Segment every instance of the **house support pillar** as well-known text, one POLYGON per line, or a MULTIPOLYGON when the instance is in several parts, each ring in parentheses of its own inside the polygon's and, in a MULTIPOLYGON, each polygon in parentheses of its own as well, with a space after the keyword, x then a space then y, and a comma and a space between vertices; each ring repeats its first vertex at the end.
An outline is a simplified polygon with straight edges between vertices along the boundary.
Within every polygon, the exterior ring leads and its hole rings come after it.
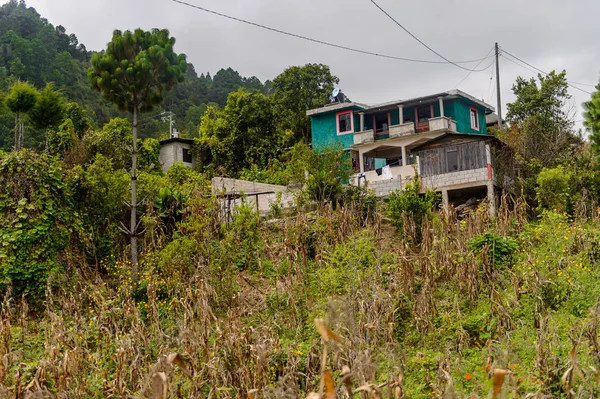
POLYGON ((360 112, 359 114, 360 118, 360 132, 365 131, 364 116, 364 112, 360 112))
POLYGON ((439 97, 439 104, 440 112, 440 116, 443 117, 445 116, 444 112, 444 108, 443 97, 439 97))
POLYGON ((364 157, 363 153, 359 150, 359 167, 360 173, 364 173, 364 157))
POLYGON ((449 209, 449 196, 448 191, 447 189, 443 189, 442 192, 442 204, 444 211, 448 211, 449 209))
POLYGON ((402 146, 402 166, 407 166, 408 164, 407 154, 406 147, 404 146, 402 146))
POLYGON ((403 105, 398 105, 399 111, 399 123, 401 126, 404 122, 404 120, 403 105))
POLYGON ((487 183, 487 196, 489 204, 489 211, 491 216, 494 217, 496 213, 496 198, 494 185, 492 180, 487 183))

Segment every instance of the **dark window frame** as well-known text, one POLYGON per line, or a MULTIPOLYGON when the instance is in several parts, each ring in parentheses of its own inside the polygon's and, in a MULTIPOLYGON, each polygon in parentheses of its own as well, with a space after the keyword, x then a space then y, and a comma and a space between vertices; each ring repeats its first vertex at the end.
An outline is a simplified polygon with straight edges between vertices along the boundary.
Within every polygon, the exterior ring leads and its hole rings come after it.
POLYGON ((193 156, 190 149, 184 148, 183 147, 182 156, 182 162, 187 163, 193 163, 193 156))

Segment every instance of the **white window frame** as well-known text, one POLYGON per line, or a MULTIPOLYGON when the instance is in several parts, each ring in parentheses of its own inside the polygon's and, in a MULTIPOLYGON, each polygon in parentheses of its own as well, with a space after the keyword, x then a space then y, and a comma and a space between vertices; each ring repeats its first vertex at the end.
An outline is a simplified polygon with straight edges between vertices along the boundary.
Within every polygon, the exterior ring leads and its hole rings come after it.
POLYGON ((470 117, 471 128, 478 131, 480 130, 479 115, 479 110, 476 108, 471 106, 470 109, 469 113, 470 117), (475 113, 475 118, 473 118, 473 110, 475 113))
POLYGON ((336 129, 337 135, 342 135, 354 133, 354 117, 352 109, 347 111, 344 111, 336 113, 336 129), (340 132, 340 115, 350 114, 350 130, 342 132, 340 132))

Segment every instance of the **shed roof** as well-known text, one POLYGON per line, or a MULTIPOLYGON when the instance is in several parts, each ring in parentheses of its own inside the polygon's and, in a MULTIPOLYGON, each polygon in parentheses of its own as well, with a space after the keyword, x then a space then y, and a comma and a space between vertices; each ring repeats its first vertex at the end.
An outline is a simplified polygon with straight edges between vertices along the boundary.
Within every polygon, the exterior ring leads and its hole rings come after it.
POLYGON ((160 145, 162 146, 168 144, 179 142, 179 143, 190 144, 194 144, 194 139, 187 138, 183 138, 175 137, 177 138, 172 138, 160 141, 160 145))
POLYGON ((429 145, 447 138, 450 137, 455 137, 474 138, 480 140, 490 140, 495 142, 498 144, 505 144, 495 136, 488 134, 478 134, 458 133, 450 132, 437 137, 426 142, 413 148, 411 151, 417 151, 421 150, 429 145))

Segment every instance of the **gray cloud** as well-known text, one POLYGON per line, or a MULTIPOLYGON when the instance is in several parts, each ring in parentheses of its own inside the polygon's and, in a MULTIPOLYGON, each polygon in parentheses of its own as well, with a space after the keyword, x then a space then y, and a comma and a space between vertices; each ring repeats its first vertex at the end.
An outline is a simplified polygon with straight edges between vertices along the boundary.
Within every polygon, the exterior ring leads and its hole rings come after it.
MULTIPOLYGON (((29 4, 55 25, 62 24, 90 49, 99 51, 108 42, 114 29, 168 28, 177 39, 177 51, 185 53, 199 72, 215 72, 222 67, 231 66, 245 76, 255 75, 262 80, 271 79, 288 66, 316 62, 328 64, 340 80, 340 87, 355 101, 373 103, 417 96, 454 88, 468 73, 451 65, 414 64, 352 53, 276 34, 192 9, 168 0, 108 0, 102 1, 62 0, 28 0, 29 4)), ((561 1, 557 0, 507 0, 494 2, 477 0, 424 0, 409 2, 378 0, 379 4, 421 39, 442 54, 455 61, 482 58, 497 40, 506 50, 545 71, 566 69, 569 80, 589 84, 597 84, 600 70, 600 47, 597 17, 600 13, 600 3, 596 0, 561 1)), ((389 20, 367 0, 187 0, 194 4, 298 34, 362 49, 405 57, 433 60, 437 58, 389 20)), ((491 68, 486 71, 473 73, 458 87, 495 105, 494 82, 490 82, 491 68)), ((501 89, 504 103, 513 100, 511 86, 517 76, 531 77, 536 75, 501 58, 501 89)), ((574 103, 578 106, 590 96, 571 88, 574 103)), ((491 60, 482 62, 481 67, 488 66, 491 60)), ((588 92, 592 87, 582 86, 588 92)))

